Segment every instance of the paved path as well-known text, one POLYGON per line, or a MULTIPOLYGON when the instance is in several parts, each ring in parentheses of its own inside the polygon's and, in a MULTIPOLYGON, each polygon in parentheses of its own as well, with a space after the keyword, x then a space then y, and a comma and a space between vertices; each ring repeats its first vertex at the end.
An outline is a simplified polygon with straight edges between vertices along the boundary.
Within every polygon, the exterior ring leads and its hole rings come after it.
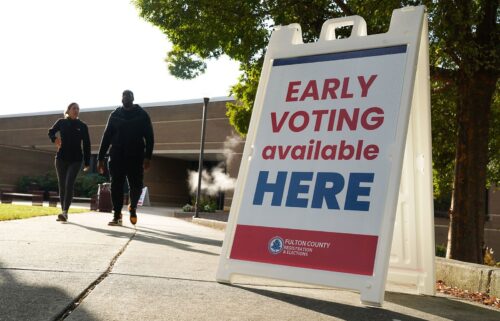
POLYGON ((224 232, 170 217, 167 210, 148 210, 150 214, 140 213, 136 230, 127 221, 124 227, 107 227, 110 214, 96 213, 71 215, 68 225, 55 222, 55 216, 0 222, 0 320, 84 320, 88 321, 135 320, 367 320, 411 321, 422 320, 500 320, 500 311, 442 296, 428 297, 392 292, 386 292, 386 301, 383 308, 364 307, 359 302, 359 294, 349 291, 314 287, 245 277, 243 284, 230 286, 217 283, 214 279, 224 232))

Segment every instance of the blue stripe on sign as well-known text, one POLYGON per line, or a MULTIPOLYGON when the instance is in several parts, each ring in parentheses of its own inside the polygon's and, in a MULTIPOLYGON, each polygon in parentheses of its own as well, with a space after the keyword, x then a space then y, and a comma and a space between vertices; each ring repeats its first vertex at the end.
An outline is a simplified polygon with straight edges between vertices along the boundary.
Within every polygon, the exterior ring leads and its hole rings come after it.
POLYGON ((274 59, 273 66, 279 66, 299 64, 320 62, 338 60, 358 58, 375 56, 388 55, 394 54, 405 53, 407 49, 407 45, 399 45, 397 46, 368 49, 353 51, 333 53, 317 55, 306 56, 289 58, 274 59))

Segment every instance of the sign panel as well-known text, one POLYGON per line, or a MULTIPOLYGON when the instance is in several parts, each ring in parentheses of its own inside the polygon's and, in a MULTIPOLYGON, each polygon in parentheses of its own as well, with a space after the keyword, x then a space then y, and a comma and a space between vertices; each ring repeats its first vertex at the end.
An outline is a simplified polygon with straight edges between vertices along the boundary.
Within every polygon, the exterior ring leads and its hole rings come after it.
POLYGON ((377 243, 390 170, 390 154, 393 147, 400 104, 406 56, 406 46, 391 47, 294 58, 276 59, 273 64, 259 125, 247 182, 247 191, 243 197, 230 258, 367 275, 372 275, 377 243))

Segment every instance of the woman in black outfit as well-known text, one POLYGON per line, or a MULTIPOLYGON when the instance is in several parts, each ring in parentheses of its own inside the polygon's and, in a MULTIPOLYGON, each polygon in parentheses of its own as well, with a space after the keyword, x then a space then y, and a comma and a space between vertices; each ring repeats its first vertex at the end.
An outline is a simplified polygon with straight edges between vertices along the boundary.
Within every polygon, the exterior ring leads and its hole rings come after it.
POLYGON ((84 161, 84 171, 88 171, 90 160, 90 140, 87 125, 78 119, 79 111, 79 105, 73 102, 67 108, 65 112, 65 118, 60 119, 48 130, 48 136, 58 149, 56 156, 55 163, 59 186, 59 190, 62 213, 58 215, 57 221, 67 222, 68 217, 68 211, 72 201, 73 195, 74 183, 78 173, 82 165, 82 158, 84 161), (58 131, 60 138, 55 135, 58 131), (82 142, 83 144, 83 154, 82 151, 82 142))

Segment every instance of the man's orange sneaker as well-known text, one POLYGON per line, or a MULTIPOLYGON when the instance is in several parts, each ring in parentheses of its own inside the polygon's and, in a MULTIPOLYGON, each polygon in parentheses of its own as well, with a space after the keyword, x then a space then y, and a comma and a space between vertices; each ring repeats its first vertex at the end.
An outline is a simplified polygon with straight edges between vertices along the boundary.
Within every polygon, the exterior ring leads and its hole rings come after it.
POLYGON ((131 208, 133 207, 129 206, 130 220, 131 224, 135 225, 137 222, 137 217, 136 208, 131 208))

